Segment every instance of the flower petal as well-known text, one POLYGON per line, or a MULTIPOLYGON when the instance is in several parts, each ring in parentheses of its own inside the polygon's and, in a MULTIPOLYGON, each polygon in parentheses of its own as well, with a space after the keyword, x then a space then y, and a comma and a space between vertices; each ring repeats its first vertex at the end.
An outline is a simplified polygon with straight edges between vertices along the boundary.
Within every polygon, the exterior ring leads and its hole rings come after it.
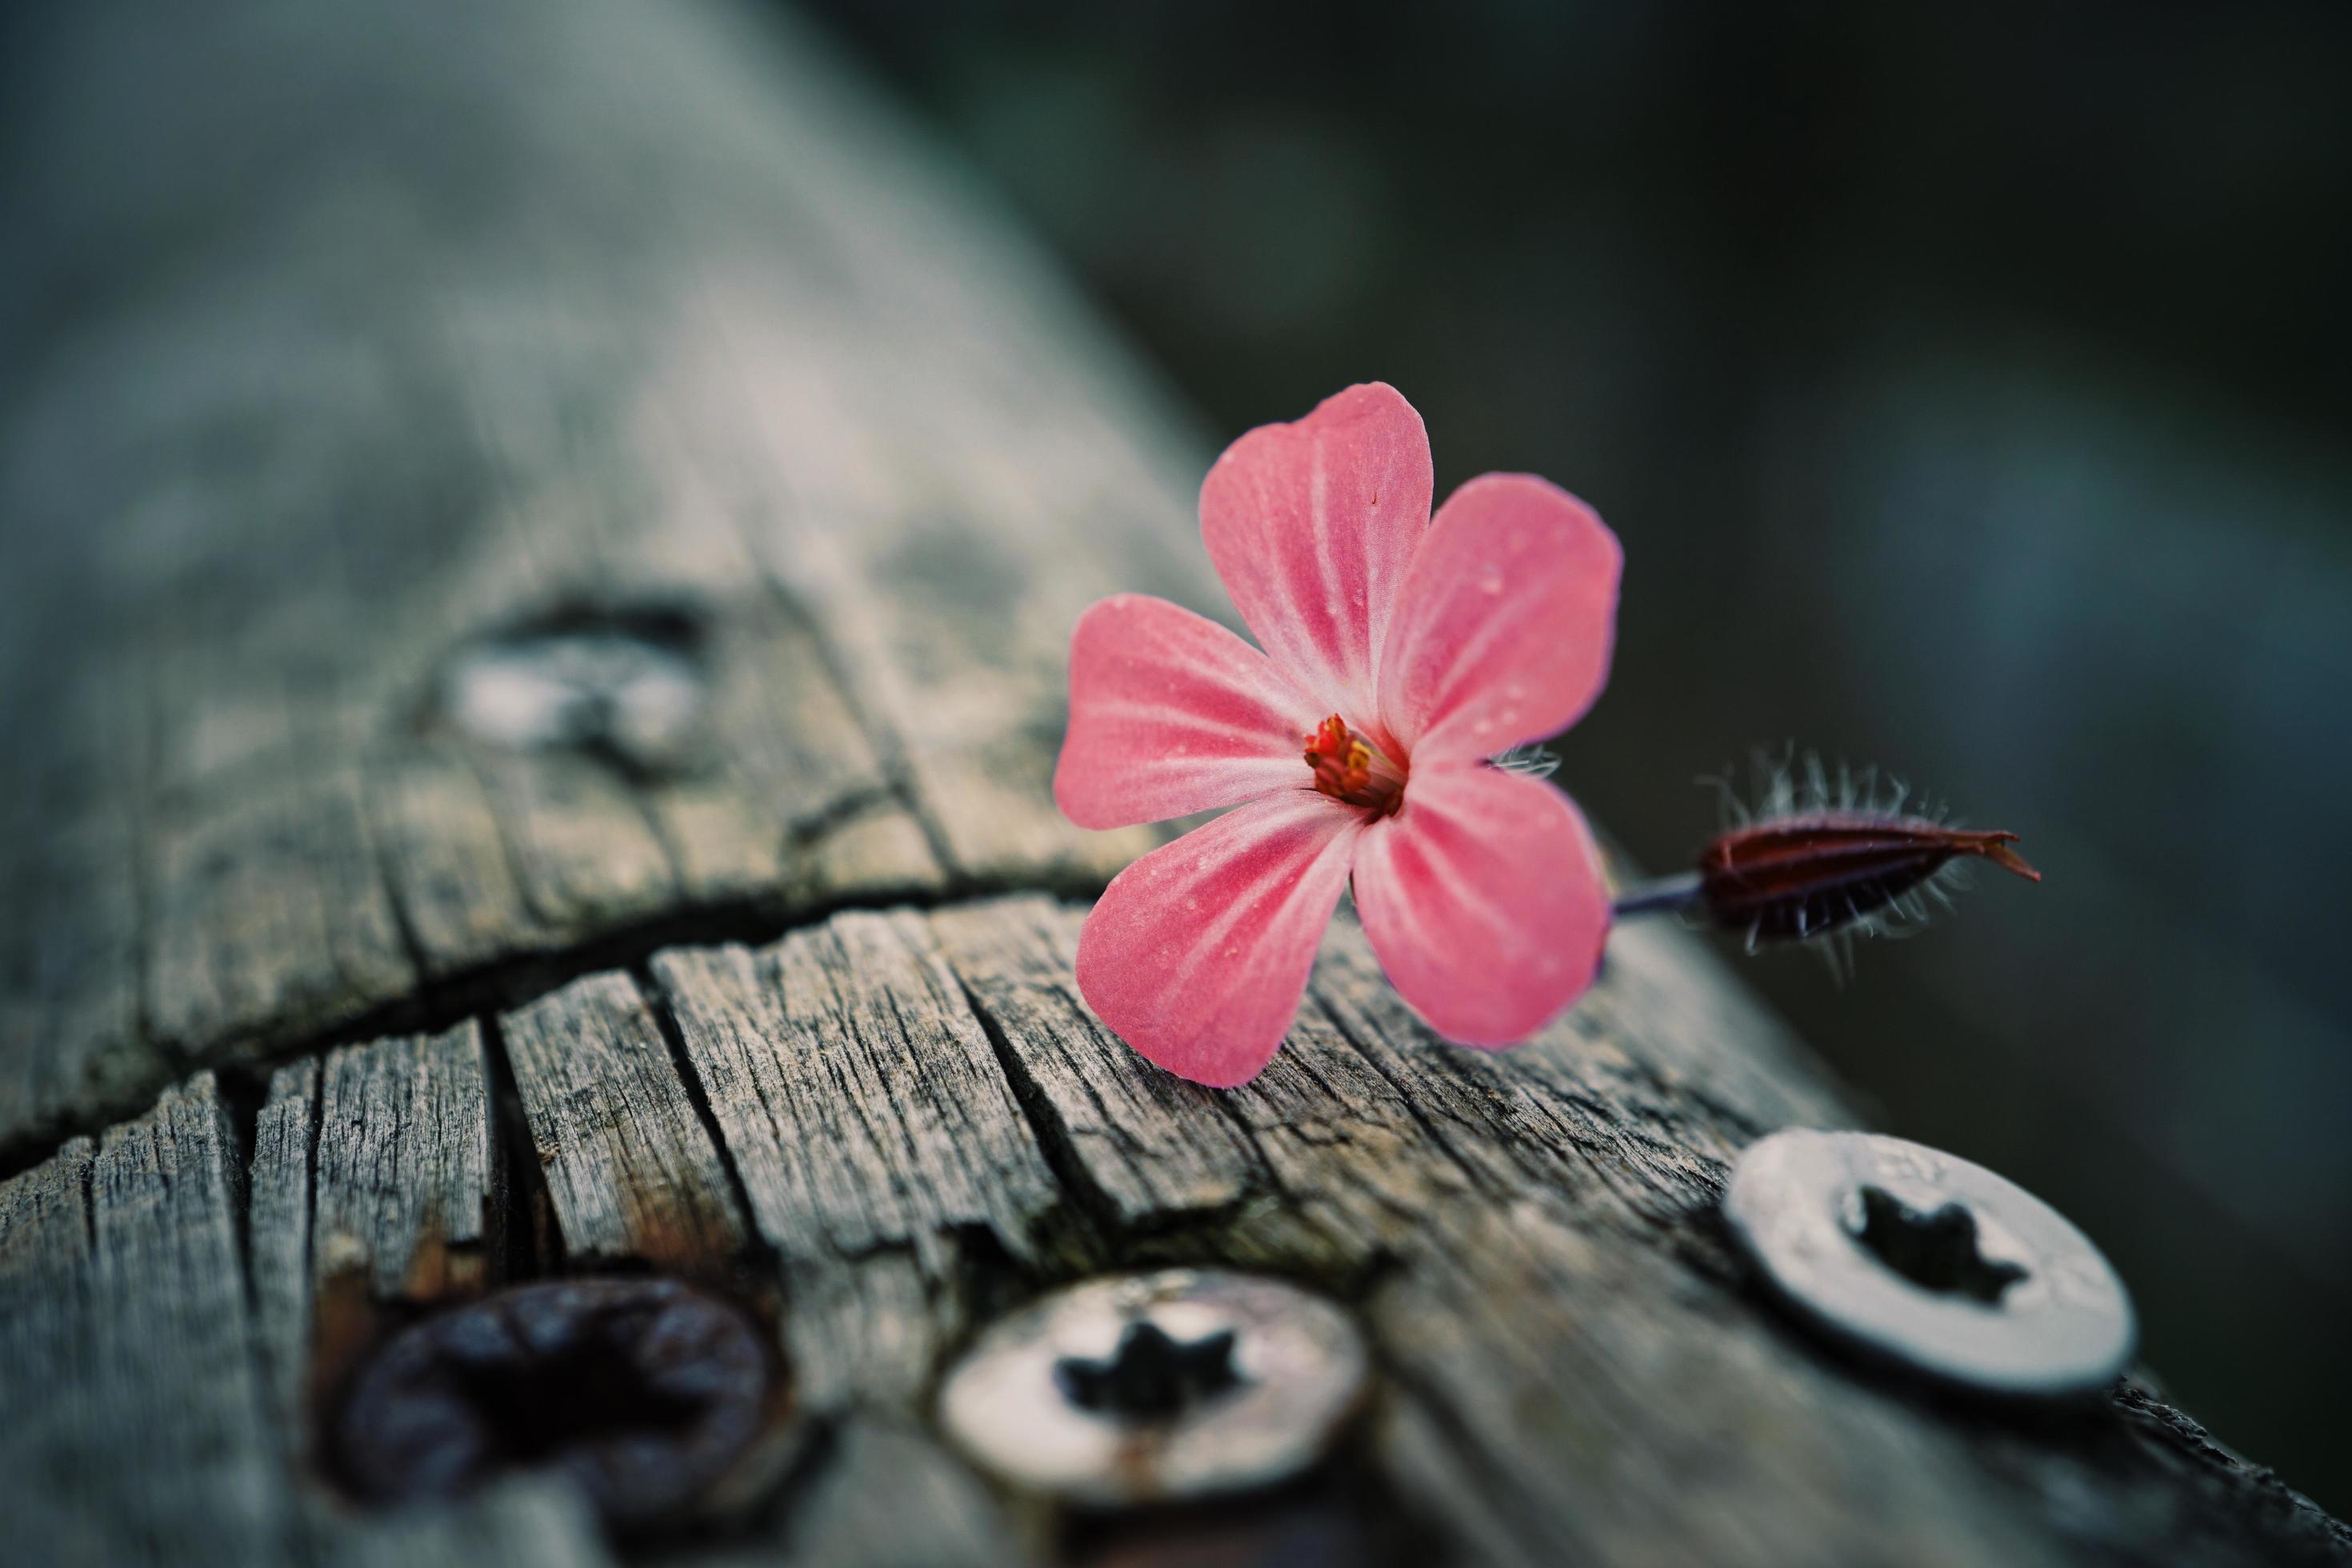
POLYGON ((1444 764, 1426 770, 1416 763, 1401 812, 1367 830, 1354 862, 1354 896, 1364 930, 1393 985, 1436 1031, 1460 1043, 1493 1047, 1520 1042, 1581 994, 1596 975, 1611 920, 1610 900, 1591 833, 1572 803, 1552 785, 1478 764, 1444 764))
POLYGON ((1076 965, 1080 992, 1100 1019, 1148 1058, 1181 1077, 1219 1088, 1240 1084, 1254 1077, 1276 1053, 1297 1010, 1320 939, 1347 879, 1351 849, 1362 836, 1363 814, 1310 790, 1298 788, 1253 802, 1137 860, 1111 882, 1081 930, 1076 965))
POLYGON ((1336 394, 1298 422, 1254 428, 1229 447, 1206 477, 1200 500, 1202 535, 1213 563, 1258 644, 1324 704, 1359 726, 1370 721, 1374 679, 1399 585, 1428 523, 1433 483, 1428 440, 1421 417, 1393 387, 1368 383, 1336 394))
POLYGON ((1564 730, 1583 714, 1605 685, 1612 647, 1622 556, 1617 540, 1590 508, 1557 487, 1533 476, 1489 474, 1465 483, 1441 508, 1405 579, 1386 643, 1380 683, 1381 718, 1408 753, 1416 774, 1426 761, 1482 759, 1564 730))
POLYGON ((1072 821, 1089 829, 1124 826, 1229 805, 1286 785, 1310 782, 1302 750, 1318 717, 1314 702, 1236 634, 1181 606, 1149 595, 1123 595, 1099 601, 1080 617, 1070 650, 1071 713, 1053 785, 1056 803, 1072 821))

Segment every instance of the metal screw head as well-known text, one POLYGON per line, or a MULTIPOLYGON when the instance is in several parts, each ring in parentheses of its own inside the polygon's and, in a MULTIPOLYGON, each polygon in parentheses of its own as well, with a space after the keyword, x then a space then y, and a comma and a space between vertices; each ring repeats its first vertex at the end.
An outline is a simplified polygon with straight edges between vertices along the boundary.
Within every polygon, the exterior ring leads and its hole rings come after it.
POLYGON ((1279 1281, 1217 1270, 1173 1269, 1088 1281, 1051 1295, 991 1325, 950 1372, 940 1395, 940 1420, 953 1441, 977 1464, 1013 1483, 1075 1503, 1109 1507, 1271 1487, 1317 1462, 1363 1397, 1368 1367, 1363 1341, 1346 1314, 1327 1300, 1279 1281))
POLYGON ((616 612, 572 611, 469 645, 452 660, 443 676, 440 705, 457 725, 478 739, 514 749, 573 748, 597 752, 633 768, 652 769, 661 765, 688 737, 704 704, 706 682, 698 656, 698 626, 682 613, 645 610, 616 612))
POLYGON ((625 1527, 664 1521, 728 1500, 760 1470, 783 1403, 761 1332, 738 1308, 671 1279, 580 1279, 515 1288, 414 1324, 391 1339, 358 1373, 333 1425, 334 1452, 345 1481, 363 1500, 389 1503, 453 1497, 509 1469, 551 1469, 571 1477, 608 1522, 625 1527))
POLYGON ((2007 1396, 2060 1398, 2103 1388, 2122 1373, 2136 1345, 2136 1321, 2126 1289, 2107 1260, 2076 1227, 2037 1197, 1981 1166, 1913 1142, 1883 1135, 1790 1130, 1767 1137, 1747 1150, 1736 1167, 1723 1206, 1734 1236, 1776 1290, 1818 1327, 1865 1352, 1950 1385, 2007 1396))

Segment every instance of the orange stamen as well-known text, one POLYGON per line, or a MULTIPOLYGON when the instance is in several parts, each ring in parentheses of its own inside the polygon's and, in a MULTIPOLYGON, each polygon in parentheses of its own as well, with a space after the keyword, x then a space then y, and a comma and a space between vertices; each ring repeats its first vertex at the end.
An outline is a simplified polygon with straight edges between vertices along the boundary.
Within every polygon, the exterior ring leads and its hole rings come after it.
POLYGON ((1405 776, 1377 750, 1352 731, 1339 714, 1333 714, 1306 738, 1305 760, 1314 774, 1314 787, 1320 793, 1370 811, 1375 817, 1393 813, 1401 805, 1405 776))

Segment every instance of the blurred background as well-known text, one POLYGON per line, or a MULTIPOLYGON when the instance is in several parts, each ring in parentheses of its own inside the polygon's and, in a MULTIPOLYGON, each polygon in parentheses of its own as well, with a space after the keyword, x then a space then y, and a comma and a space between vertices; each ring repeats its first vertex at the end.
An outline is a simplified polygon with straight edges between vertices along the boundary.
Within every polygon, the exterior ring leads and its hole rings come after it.
POLYGON ((1583 495, 1619 530, 1630 557, 1616 675, 1601 709, 1561 744, 1564 783, 1653 868, 1682 865, 1717 823, 1714 795, 1692 780, 1787 742, 1902 775, 1974 823, 2018 830, 2045 884, 1982 878, 1960 913, 1915 942, 1867 944, 1843 986, 1802 952, 1743 965, 1895 1131, 1985 1162, 2054 1201, 2108 1249, 2138 1295, 2147 1358, 2196 1415, 2339 1513, 2352 1508, 2352 6, 1814 5, 986 5, 825 0, 817 8, 1002 193, 1167 372, 1221 441, 1363 378, 1393 381, 1428 419, 1441 493, 1488 468, 1539 470, 1583 495))

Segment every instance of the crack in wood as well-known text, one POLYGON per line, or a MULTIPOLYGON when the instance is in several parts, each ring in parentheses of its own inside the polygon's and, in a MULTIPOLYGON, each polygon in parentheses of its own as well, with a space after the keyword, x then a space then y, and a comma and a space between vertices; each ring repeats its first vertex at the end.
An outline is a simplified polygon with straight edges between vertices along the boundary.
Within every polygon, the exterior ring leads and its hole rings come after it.
MULTIPOLYGON (((671 1061, 698 1119, 716 1152, 740 1213, 749 1216, 756 1213, 737 1159, 712 1108, 708 1089, 693 1066, 667 988, 646 962, 627 969, 668 1047, 671 1061)), ((754 1227, 743 1247, 743 1261, 753 1264, 771 1261, 769 1246, 754 1227)))
MULTIPOLYGON (((761 946, 845 911, 940 908, 1013 890, 982 880, 952 884, 923 895, 892 890, 844 894, 817 902, 801 903, 781 897, 754 897, 686 903, 558 947, 518 953, 437 978, 424 979, 407 994, 327 1028, 280 1039, 267 1036, 226 1040, 202 1062, 181 1062, 176 1071, 205 1065, 228 1079, 260 1079, 278 1066, 342 1046, 397 1034, 436 1033, 466 1020, 528 1005, 588 974, 638 967, 667 949, 733 942, 761 946)), ((158 1068, 152 1085, 139 1092, 117 1092, 94 1100, 72 1115, 0 1144, 0 1181, 37 1164, 69 1138, 89 1134, 131 1113, 170 1081, 170 1068, 158 1068)), ((867 819, 860 811, 846 818, 852 824, 867 819)))

